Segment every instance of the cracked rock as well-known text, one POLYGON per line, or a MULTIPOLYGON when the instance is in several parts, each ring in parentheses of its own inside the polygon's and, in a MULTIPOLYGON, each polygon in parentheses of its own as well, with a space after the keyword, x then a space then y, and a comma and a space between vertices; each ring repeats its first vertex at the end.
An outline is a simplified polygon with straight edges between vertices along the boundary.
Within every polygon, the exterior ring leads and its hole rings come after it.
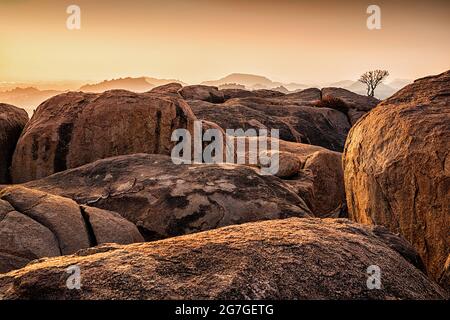
POLYGON ((113 156, 143 152, 149 153, 170 155, 172 148, 176 143, 171 141, 172 130, 181 128, 191 130, 195 117, 186 102, 182 99, 173 95, 164 95, 159 92, 135 93, 123 90, 113 90, 98 94, 78 92, 71 92, 58 95, 46 101, 39 106, 33 118, 25 128, 23 134, 19 140, 13 159, 11 172, 13 183, 20 183, 40 178, 101 159, 113 156))
POLYGON ((81 211, 79 205, 72 200, 40 191, 18 186, 4 188, 0 193, 0 272, 5 272, 22 267, 31 261, 40 258, 71 254, 94 245, 110 242, 126 244, 143 241, 142 237, 135 226, 115 213, 95 208, 83 207, 81 211), (88 219, 83 216, 82 211, 86 212, 88 219))
POLYGON ((29 182, 26 186, 73 199, 80 204, 92 206, 116 212, 139 227, 146 240, 153 240, 202 231, 229 225, 261 220, 310 216, 311 212, 302 197, 294 192, 291 187, 275 176, 261 176, 258 169, 242 165, 222 164, 209 164, 175 165, 168 156, 159 155, 135 154, 104 159, 81 167, 65 171, 40 180, 29 182))
POLYGON ((15 148, 23 129, 28 121, 28 116, 25 110, 6 104, 0 103, 0 184, 11 183, 10 171, 9 170, 15 148))

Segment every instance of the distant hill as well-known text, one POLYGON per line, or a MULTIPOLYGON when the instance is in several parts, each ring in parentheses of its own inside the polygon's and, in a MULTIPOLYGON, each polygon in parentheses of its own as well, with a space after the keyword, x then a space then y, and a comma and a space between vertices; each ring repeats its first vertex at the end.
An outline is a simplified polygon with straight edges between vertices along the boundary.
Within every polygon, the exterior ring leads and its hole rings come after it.
POLYGON ((216 86, 225 85, 223 84, 231 83, 243 85, 249 88, 256 85, 268 86, 272 85, 273 81, 265 77, 256 75, 248 74, 234 73, 218 80, 208 81, 202 82, 203 85, 216 86))
POLYGON ((219 84, 218 89, 222 90, 227 89, 239 89, 243 90, 247 88, 243 85, 234 83, 228 83, 226 84, 220 85, 219 84))
POLYGON ((356 81, 350 80, 343 80, 341 81, 335 82, 328 84, 327 83, 327 87, 333 87, 344 88, 352 86, 355 82, 356 81))
MULTIPOLYGON (((379 99, 385 99, 389 97, 404 87, 412 82, 412 80, 406 79, 395 79, 390 82, 382 83, 376 88, 375 93, 375 97, 379 99)), ((329 87, 338 87, 343 88, 356 93, 363 95, 367 95, 367 89, 365 85, 358 81, 348 80, 341 80, 343 81, 334 82, 326 85, 329 87)))
MULTIPOLYGON (((346 80, 335 82, 325 85, 328 87, 334 87, 343 88, 358 94, 363 95, 367 95, 367 87, 362 83, 358 81, 346 80)), ((375 97, 379 99, 385 99, 393 94, 398 91, 398 90, 388 85, 382 83, 375 89, 375 97)))
MULTIPOLYGON (((128 77, 117 79, 107 80, 93 84, 85 84, 80 87, 75 85, 79 85, 79 81, 67 81, 47 82, 25 83, 0 82, 0 102, 11 104, 24 109, 31 115, 36 108, 44 101, 54 96, 69 90, 77 90, 98 93, 114 89, 123 89, 136 92, 145 92, 150 90, 157 86, 175 82, 184 86, 188 84, 181 81, 172 79, 161 79, 149 77, 140 77, 136 78, 128 77)), ((308 84, 290 83, 286 84, 273 81, 266 77, 257 75, 238 73, 234 73, 218 80, 202 82, 205 85, 216 86, 222 89, 241 89, 254 90, 267 89, 279 91, 285 93, 297 92, 309 88, 318 86, 308 84)), ((405 79, 394 79, 392 81, 380 84, 375 91, 375 96, 380 99, 385 99, 393 94, 408 84, 413 80, 405 79)), ((321 87, 336 87, 343 88, 361 95, 366 95, 366 89, 365 85, 357 81, 351 80, 344 80, 323 85, 321 87)))
POLYGON ((405 86, 410 84, 413 83, 413 80, 407 79, 394 79, 393 81, 389 82, 388 83, 389 86, 397 90, 397 91, 405 87, 405 86))
POLYGON ((280 92, 286 94, 290 93, 290 91, 286 88, 283 86, 278 86, 280 87, 271 88, 271 90, 280 92))
POLYGON ((43 102, 48 99, 63 92, 64 91, 50 90, 40 90, 36 88, 32 87, 26 88, 17 88, 4 92, 0 92, 0 102, 10 104, 15 106, 26 110, 30 116, 32 115, 34 110, 43 102))
POLYGON ((219 87, 231 83, 245 86, 245 88, 250 90, 269 89, 274 89, 283 87, 283 92, 285 88, 289 91, 293 91, 309 87, 306 85, 294 83, 285 84, 280 82, 275 82, 266 77, 252 74, 233 73, 223 78, 216 80, 202 82, 203 85, 215 86, 219 87))
MULTIPOLYGON (((397 90, 381 82, 375 90, 375 97, 379 99, 385 99, 389 97, 394 94, 397 90)), ((367 89, 366 85, 360 82, 356 81, 352 85, 345 88, 346 89, 351 91, 362 95, 366 95, 367 93, 367 89)))
MULTIPOLYGON (((297 92, 307 88, 314 87, 314 85, 308 84, 291 83, 287 84, 279 82, 275 82, 266 77, 257 75, 237 73, 234 73, 220 79, 216 80, 202 82, 203 85, 215 86, 220 87, 230 84, 243 85, 248 90, 252 90, 269 89, 284 92, 282 93, 297 92)), ((410 83, 411 81, 404 79, 398 79, 393 81, 389 85, 387 84, 381 83, 375 91, 375 96, 380 99, 384 99, 390 96, 406 85, 410 83)), ((357 81, 351 80, 344 80, 336 82, 330 83, 323 87, 336 87, 343 88, 362 95, 366 95, 366 89, 365 85, 357 81)))
POLYGON ((79 90, 84 92, 88 92, 99 93, 109 90, 118 89, 122 89, 131 91, 136 92, 145 92, 150 90, 158 86, 174 82, 186 85, 182 82, 177 80, 170 79, 161 79, 146 77, 142 77, 136 78, 126 77, 128 78, 123 78, 108 80, 99 83, 93 84, 89 84, 82 86, 79 90))
POLYGON ((55 80, 53 81, 49 80, 47 81, 40 81, 18 82, 0 82, 0 92, 4 92, 13 90, 17 88, 27 89, 28 88, 34 88, 43 91, 49 90, 62 91, 77 90, 88 81, 74 80, 55 80))
POLYGON ((149 77, 145 77, 146 81, 153 84, 156 86, 158 86, 165 85, 171 83, 178 83, 184 86, 188 85, 188 84, 182 81, 173 79, 161 79, 149 77))

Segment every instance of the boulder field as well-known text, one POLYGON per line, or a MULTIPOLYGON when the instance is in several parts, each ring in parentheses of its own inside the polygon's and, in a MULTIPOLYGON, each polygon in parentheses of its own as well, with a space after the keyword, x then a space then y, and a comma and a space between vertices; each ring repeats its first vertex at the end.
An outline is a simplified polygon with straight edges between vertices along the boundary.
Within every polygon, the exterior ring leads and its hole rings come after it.
MULTIPOLYGON (((287 94, 272 90, 219 89, 211 86, 184 86, 172 82, 143 93, 115 90, 98 93, 69 92, 53 97, 40 105, 30 121, 25 112, 12 106, 0 104, 0 161, 0 299, 411 299, 447 299, 449 291, 450 169, 450 70, 439 75, 419 79, 383 102, 338 88, 309 89, 287 94), (226 129, 279 129, 279 139, 270 136, 267 143, 277 142, 279 151, 245 151, 245 159, 258 159, 255 163, 174 164, 170 156, 176 142, 171 140, 174 129, 186 129, 192 134, 196 120, 201 120, 202 130, 217 129, 228 139, 226 129), (67 290, 67 267, 80 266, 83 290, 67 290), (279 156, 279 170, 273 175, 263 175, 263 156, 279 156), (371 291, 369 270, 381 270, 380 288, 371 291)), ((235 132, 236 139, 258 144, 260 138, 245 137, 235 132)))

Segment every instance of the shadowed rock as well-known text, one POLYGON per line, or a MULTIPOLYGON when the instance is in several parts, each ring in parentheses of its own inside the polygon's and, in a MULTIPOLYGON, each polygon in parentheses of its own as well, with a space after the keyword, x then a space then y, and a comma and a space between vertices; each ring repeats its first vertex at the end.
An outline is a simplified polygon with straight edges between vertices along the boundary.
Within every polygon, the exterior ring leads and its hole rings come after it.
MULTIPOLYGON (((292 219, 244 224, 151 243, 136 244, 125 246, 112 245, 84 250, 75 255, 48 259, 30 265, 22 269, 0 276, 0 299, 148 299, 152 300, 169 299, 263 300, 282 299, 446 299, 446 293, 387 243, 385 238, 379 238, 371 227, 366 227, 341 219, 292 219), (82 290, 68 290, 66 284, 68 276, 66 268, 72 265, 80 266, 82 281, 82 290), (377 265, 382 273, 382 284, 379 290, 369 290, 367 267, 377 265)), ((406 247, 403 251, 412 250, 406 247)))
POLYGON ((200 85, 193 85, 191 86, 186 86, 178 91, 183 98, 187 100, 198 100, 205 101, 213 103, 222 103, 225 101, 223 93, 216 87, 200 85))
POLYGON ((11 183, 10 170, 12 158, 17 142, 21 134, 23 129, 29 120, 26 111, 18 108, 11 105, 0 103, 0 184, 11 183))
POLYGON ((126 244, 143 241, 142 237, 135 226, 115 213, 85 206, 80 207, 77 203, 69 199, 18 186, 4 188, 0 193, 0 273, 20 268, 32 260, 44 257, 72 254, 81 249, 104 243, 112 242, 126 244))

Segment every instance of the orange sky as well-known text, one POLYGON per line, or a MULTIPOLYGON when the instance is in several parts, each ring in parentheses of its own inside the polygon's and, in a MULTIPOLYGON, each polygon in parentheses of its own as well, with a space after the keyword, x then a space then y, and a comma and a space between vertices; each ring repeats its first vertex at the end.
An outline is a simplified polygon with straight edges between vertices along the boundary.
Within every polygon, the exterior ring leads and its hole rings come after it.
POLYGON ((385 68, 391 72, 391 78, 416 78, 450 69, 450 1, 306 1, 284 0, 273 1, 199 0, 95 0, 0 0, 0 81, 73 80, 100 80, 128 76, 149 76, 178 79, 191 83, 219 78, 233 72, 260 74, 278 81, 334 81, 357 78, 363 71, 374 68, 385 68), (366 9, 369 4, 379 4, 382 11, 382 30, 370 32, 366 27, 366 9), (66 7, 75 3, 81 7, 82 29, 78 31, 66 30, 66 7))

